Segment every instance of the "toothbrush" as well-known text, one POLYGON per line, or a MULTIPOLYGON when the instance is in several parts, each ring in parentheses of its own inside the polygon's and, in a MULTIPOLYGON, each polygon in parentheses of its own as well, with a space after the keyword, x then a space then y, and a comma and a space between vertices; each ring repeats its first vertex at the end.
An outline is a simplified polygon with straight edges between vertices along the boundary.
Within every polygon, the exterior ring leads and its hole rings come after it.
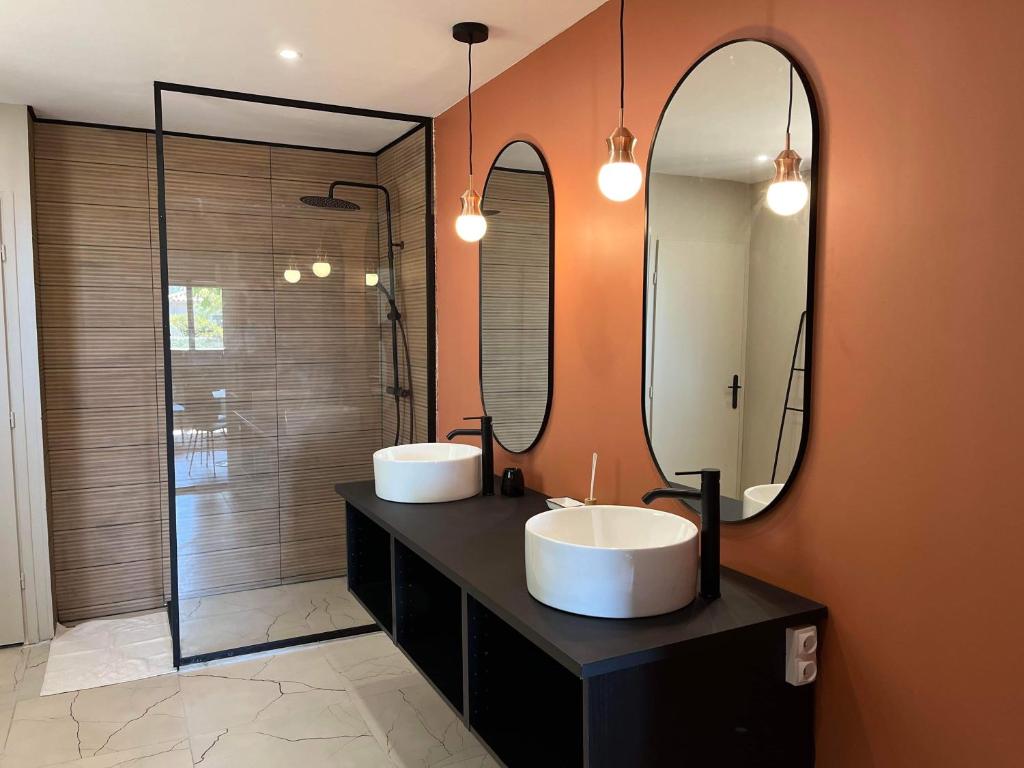
POLYGON ((595 481, 598 458, 598 453, 594 451, 592 459, 592 468, 590 484, 590 490, 589 495, 585 502, 586 505, 594 505, 596 501, 594 494, 595 481))

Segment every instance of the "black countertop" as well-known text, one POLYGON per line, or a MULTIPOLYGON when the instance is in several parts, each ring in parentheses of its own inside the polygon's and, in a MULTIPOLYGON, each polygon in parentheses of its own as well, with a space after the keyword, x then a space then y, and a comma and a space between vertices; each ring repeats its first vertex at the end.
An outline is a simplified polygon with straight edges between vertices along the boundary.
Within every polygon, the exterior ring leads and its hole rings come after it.
POLYGON ((721 599, 708 603, 698 597, 692 604, 671 614, 639 619, 600 619, 568 613, 543 605, 529 594, 525 581, 525 520, 547 509, 544 496, 529 489, 523 497, 476 497, 454 502, 431 504, 403 504, 381 500, 375 494, 373 480, 336 485, 339 494, 556 660, 581 678, 674 656, 686 642, 772 621, 784 626, 817 623, 826 617, 825 606, 726 567, 721 570, 721 599))

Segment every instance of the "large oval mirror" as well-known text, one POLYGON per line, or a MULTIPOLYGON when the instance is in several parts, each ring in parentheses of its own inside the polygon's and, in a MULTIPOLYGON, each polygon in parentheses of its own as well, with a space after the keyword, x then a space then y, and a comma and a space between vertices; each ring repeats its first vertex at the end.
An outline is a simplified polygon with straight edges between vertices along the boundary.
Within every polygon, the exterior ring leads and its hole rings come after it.
POLYGON ((673 482, 675 473, 712 466, 721 469, 722 521, 746 520, 770 507, 781 496, 800 463, 808 425, 815 215, 816 109, 804 75, 783 51, 759 41, 741 41, 723 45, 702 58, 681 80, 663 112, 649 160, 645 294, 644 415, 650 448, 663 476, 673 482))
POLYGON ((539 438, 545 426, 551 401, 553 333, 554 222, 552 181, 545 160, 537 148, 525 141, 514 141, 502 149, 490 170, 483 191, 482 208, 488 222, 488 232, 480 244, 480 373, 484 411, 493 418, 494 436, 507 451, 518 453, 528 451, 539 438))

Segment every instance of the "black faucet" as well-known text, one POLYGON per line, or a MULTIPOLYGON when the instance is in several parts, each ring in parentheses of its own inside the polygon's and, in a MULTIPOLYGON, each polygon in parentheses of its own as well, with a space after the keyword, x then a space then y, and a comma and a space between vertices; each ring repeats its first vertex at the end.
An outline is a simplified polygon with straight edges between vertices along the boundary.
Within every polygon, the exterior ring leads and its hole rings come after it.
POLYGON ((447 435, 448 441, 457 436, 477 436, 481 437, 482 461, 482 496, 494 496, 494 472, 493 429, 491 416, 484 415, 476 417, 464 417, 464 420, 480 420, 481 425, 480 429, 453 429, 447 435))
POLYGON ((676 472, 675 476, 690 475, 701 475, 701 490, 674 487, 653 489, 645 494, 642 498, 645 505, 658 498, 686 498, 699 499, 701 523, 700 534, 700 596, 706 600, 714 600, 720 597, 720 470, 716 469, 703 469, 698 471, 686 472, 676 472))

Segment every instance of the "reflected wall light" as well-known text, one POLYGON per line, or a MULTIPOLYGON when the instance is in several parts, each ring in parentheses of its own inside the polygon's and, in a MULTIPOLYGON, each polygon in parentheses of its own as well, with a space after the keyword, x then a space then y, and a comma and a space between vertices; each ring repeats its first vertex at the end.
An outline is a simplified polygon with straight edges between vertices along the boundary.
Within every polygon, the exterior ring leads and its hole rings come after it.
POLYGON ((624 0, 620 0, 619 28, 620 78, 618 125, 607 140, 609 159, 600 169, 598 177, 599 188, 603 195, 611 200, 619 202, 628 200, 636 195, 642 184, 642 172, 636 161, 634 152, 637 141, 633 134, 624 125, 624 83, 625 75, 624 52, 624 0))
POLYGON ((785 144, 785 148, 775 159, 776 173, 767 191, 766 200, 769 208, 778 215, 789 216, 798 213, 807 204, 809 192, 800 172, 801 159, 798 153, 791 149, 791 122, 792 122, 794 67, 790 63, 789 74, 789 95, 785 144))
POLYGON ((467 189, 461 196, 461 212, 455 223, 456 232, 461 239, 467 242, 477 242, 486 234, 487 223, 480 206, 481 199, 473 187, 473 121, 472 98, 472 46, 487 41, 489 34, 488 26, 477 22, 462 22, 455 25, 452 29, 453 38, 458 42, 466 44, 468 49, 468 81, 467 90, 468 112, 468 153, 469 183, 467 189))
POLYGON ((325 278, 329 276, 331 272, 331 265, 327 260, 326 255, 322 248, 317 248, 316 259, 311 267, 312 271, 317 278, 325 278))

